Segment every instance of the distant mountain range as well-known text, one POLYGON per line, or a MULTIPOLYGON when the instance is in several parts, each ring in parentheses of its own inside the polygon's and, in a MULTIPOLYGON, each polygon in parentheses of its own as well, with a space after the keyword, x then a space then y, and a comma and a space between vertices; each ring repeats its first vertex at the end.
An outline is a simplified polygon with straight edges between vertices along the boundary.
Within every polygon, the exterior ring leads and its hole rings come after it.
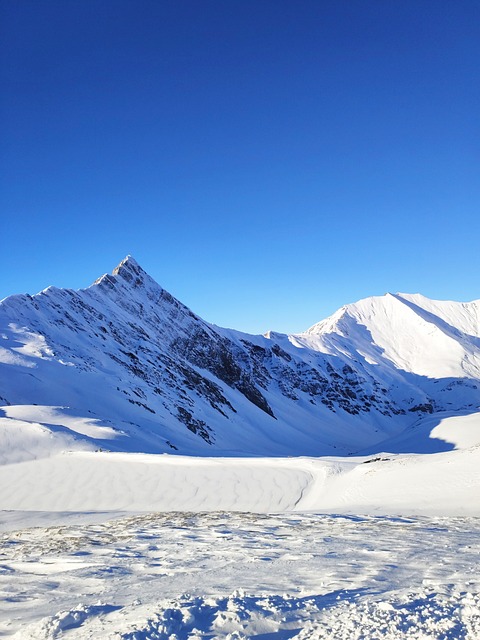
POLYGON ((294 336, 275 333, 252 335, 218 327, 204 321, 157 284, 130 256, 109 275, 104 275, 88 288, 79 291, 50 287, 36 295, 15 295, 0 301, 0 402, 7 416, 17 407, 37 405, 43 433, 78 447, 140 452, 221 456, 246 455, 344 455, 368 451, 439 451, 449 448, 448 442, 429 440, 428 434, 437 416, 477 413, 480 403, 480 300, 468 303, 432 301, 418 294, 389 294, 346 305, 329 318, 294 336), (68 420, 56 420, 54 407, 62 407, 61 415, 74 415, 85 426, 71 430, 68 420))

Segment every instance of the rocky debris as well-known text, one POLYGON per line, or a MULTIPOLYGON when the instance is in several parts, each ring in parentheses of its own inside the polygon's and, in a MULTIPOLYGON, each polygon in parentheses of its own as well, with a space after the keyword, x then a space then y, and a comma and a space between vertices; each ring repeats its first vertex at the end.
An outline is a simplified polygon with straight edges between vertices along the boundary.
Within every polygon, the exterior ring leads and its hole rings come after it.
POLYGON ((214 442, 211 434, 211 428, 202 420, 194 418, 191 412, 182 407, 178 407, 177 410, 179 421, 183 423, 190 431, 199 436, 206 442, 211 445, 214 442))
POLYGON ((427 413, 432 414, 434 410, 434 405, 430 402, 428 403, 419 404, 409 409, 410 412, 414 412, 427 413))

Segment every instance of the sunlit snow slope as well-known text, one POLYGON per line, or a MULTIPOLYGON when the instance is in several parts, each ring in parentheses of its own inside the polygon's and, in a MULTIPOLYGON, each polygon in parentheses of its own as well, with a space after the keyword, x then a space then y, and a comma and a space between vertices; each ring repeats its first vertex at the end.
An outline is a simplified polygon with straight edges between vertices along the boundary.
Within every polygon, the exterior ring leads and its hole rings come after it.
POLYGON ((455 448, 455 439, 444 438, 438 427, 446 416, 468 416, 480 411, 480 302, 463 303, 431 301, 419 295, 400 294, 369 298, 347 306, 303 334, 288 336, 272 332, 264 336, 253 336, 207 324, 163 289, 129 256, 109 275, 104 275, 88 288, 78 291, 50 287, 36 295, 14 295, 0 302, 0 347, 1 463, 8 464, 49 457, 60 451, 103 451, 188 454, 215 456, 262 455, 342 455, 390 450, 400 452, 440 452, 455 448))

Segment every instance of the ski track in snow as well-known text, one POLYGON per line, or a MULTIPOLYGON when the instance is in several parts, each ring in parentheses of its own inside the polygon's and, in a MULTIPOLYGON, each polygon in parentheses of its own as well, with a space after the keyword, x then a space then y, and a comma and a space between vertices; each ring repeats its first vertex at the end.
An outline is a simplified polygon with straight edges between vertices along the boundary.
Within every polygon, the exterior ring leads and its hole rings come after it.
POLYGON ((426 639, 477 640, 480 636, 480 520, 476 518, 413 518, 337 516, 312 514, 282 514, 216 513, 177 513, 140 515, 94 524, 72 524, 3 533, 0 546, 1 637, 42 640, 61 638, 128 640, 212 638, 256 638, 260 640, 309 639, 426 639))

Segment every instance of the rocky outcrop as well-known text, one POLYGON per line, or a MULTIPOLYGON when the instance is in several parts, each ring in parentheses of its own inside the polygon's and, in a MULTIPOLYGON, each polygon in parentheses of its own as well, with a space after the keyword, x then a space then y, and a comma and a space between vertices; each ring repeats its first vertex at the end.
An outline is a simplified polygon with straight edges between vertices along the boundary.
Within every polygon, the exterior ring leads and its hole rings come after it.
POLYGON ((228 441, 229 429, 260 425, 264 434, 293 433, 299 423, 308 425, 310 441, 321 440, 324 426, 348 424, 373 435, 397 421, 400 428, 422 415, 444 410, 464 410, 480 403, 478 379, 456 377, 435 379, 408 371, 384 357, 389 349, 379 348, 371 334, 376 330, 365 326, 360 313, 347 307, 305 334, 290 337, 272 333, 267 336, 251 336, 218 328, 205 322, 158 285, 131 257, 127 257, 110 275, 103 275, 88 289, 77 291, 49 288, 35 296, 13 296, 0 303, 0 319, 6 346, 10 345, 10 361, 38 381, 22 376, 23 387, 5 383, 1 393, 4 404, 25 402, 28 396, 42 400, 41 393, 59 403, 66 402, 75 392, 71 388, 85 380, 96 380, 85 401, 92 406, 103 406, 97 396, 114 407, 117 415, 129 414, 131 423, 166 433, 165 441, 170 448, 179 449, 173 438, 184 429, 214 449, 219 438, 228 441), (42 375, 53 376, 59 389, 42 387, 42 375), (20 357, 18 347, 23 341, 38 345, 20 357), (70 375, 63 389, 62 372, 70 375), (72 377, 75 371, 82 379, 72 377))

